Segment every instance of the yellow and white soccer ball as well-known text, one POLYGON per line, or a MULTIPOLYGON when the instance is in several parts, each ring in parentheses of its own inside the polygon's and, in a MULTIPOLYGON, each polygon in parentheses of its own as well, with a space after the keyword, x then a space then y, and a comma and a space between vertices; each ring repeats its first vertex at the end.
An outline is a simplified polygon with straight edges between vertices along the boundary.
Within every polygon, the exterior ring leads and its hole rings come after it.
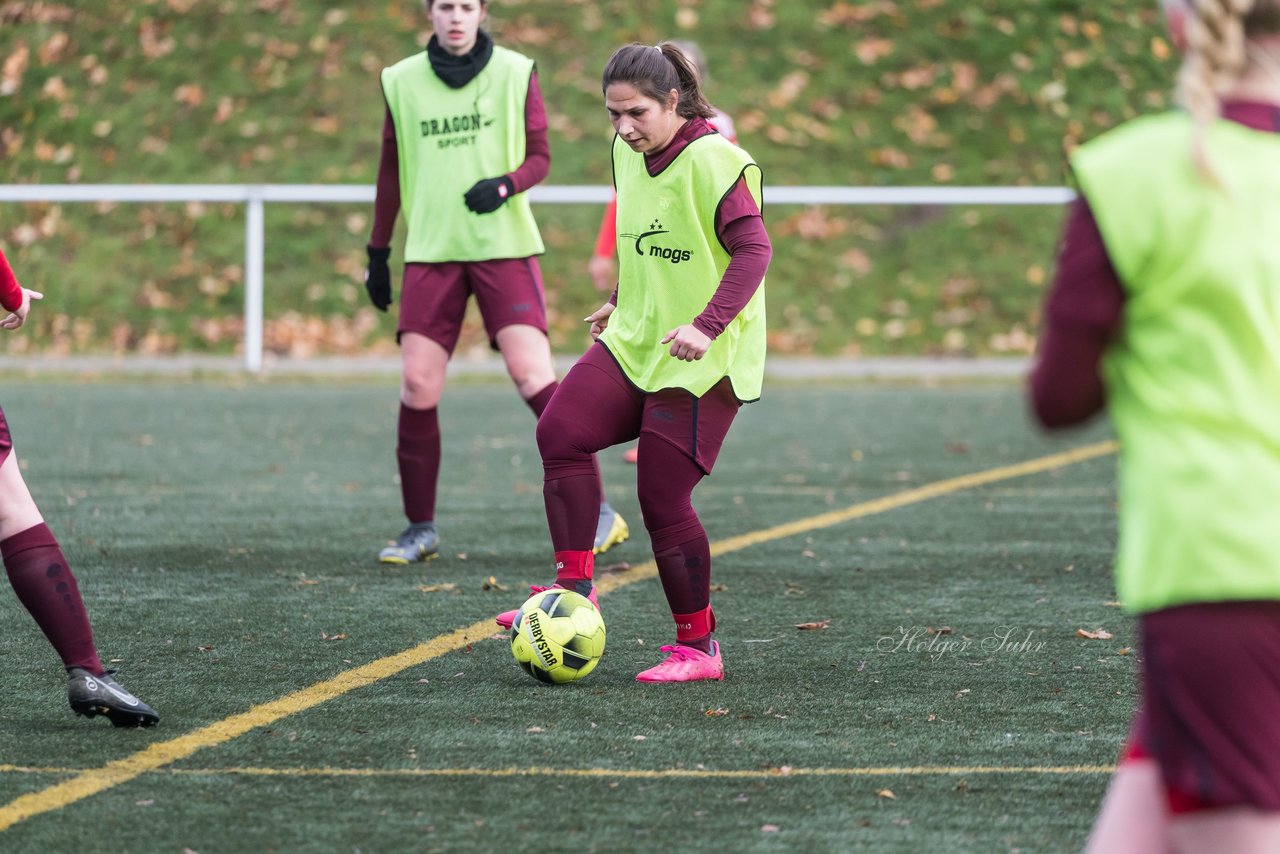
POLYGON ((578 680, 589 674, 597 665, 605 647, 606 631, 600 612, 587 598, 573 591, 553 588, 534 594, 521 606, 511 627, 511 649, 516 661, 529 675, 542 682, 559 684, 578 680))

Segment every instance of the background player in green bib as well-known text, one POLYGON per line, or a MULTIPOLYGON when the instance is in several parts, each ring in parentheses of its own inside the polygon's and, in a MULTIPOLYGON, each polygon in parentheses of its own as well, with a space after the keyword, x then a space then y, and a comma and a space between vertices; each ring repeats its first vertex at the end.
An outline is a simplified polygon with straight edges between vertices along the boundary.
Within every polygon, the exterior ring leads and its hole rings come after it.
MULTIPOLYGON (((606 107, 616 131, 612 151, 617 200, 619 279, 614 298, 587 318, 597 341, 569 372, 539 423, 537 437, 544 465, 544 497, 557 571, 556 585, 594 597, 591 533, 596 480, 591 465, 592 453, 639 437, 637 493, 665 593, 675 622, 676 643, 662 648, 668 659, 636 676, 644 682, 678 682, 723 678, 722 657, 712 634, 716 622, 710 604, 710 555, 707 535, 691 505, 691 491, 710 471, 740 404, 760 396, 765 350, 763 278, 773 251, 761 217, 761 171, 747 153, 725 139, 707 120, 715 114, 704 99, 693 63, 669 41, 658 46, 630 45, 616 51, 606 66, 602 82, 606 107)), ((499 625, 510 625, 514 611, 499 615, 499 625)))
POLYGON ((1280 0, 1169 0, 1165 5, 1174 40, 1185 52, 1177 89, 1183 110, 1134 120, 1077 150, 1071 159, 1082 195, 1069 216, 1055 282, 1046 303, 1040 355, 1031 379, 1032 408, 1047 427, 1073 424, 1107 406, 1120 442, 1117 589, 1125 607, 1138 615, 1142 653, 1141 699, 1127 744, 1088 845, 1092 852, 1280 852, 1280 460, 1280 0))
MULTIPOLYGON (((492 348, 499 350, 517 390, 536 415, 541 415, 557 386, 548 340, 543 286, 536 256, 545 250, 525 192, 546 177, 549 166, 547 121, 532 59, 496 45, 480 27, 487 13, 487 0, 425 0, 434 31, 426 49, 382 71, 382 87, 387 106, 366 283, 372 303, 385 312, 391 301, 389 247, 396 217, 403 210, 406 225, 405 270, 398 330, 403 367, 397 450, 404 510, 410 525, 378 555, 382 562, 401 564, 435 557, 438 545, 435 517, 441 446, 437 409, 443 389, 446 367, 458 339, 468 299, 475 294, 492 348)), ((601 489, 593 522, 593 549, 601 552, 628 538, 627 524, 606 502, 601 489)))

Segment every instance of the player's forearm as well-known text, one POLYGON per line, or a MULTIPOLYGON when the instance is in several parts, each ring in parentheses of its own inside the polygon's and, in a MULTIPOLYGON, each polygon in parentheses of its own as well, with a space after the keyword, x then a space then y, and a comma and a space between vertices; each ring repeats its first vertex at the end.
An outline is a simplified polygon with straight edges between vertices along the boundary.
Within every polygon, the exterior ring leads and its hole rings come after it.
POLYGON ((550 150, 547 131, 548 125, 536 73, 531 76, 525 106, 525 126, 526 152, 524 162, 508 175, 516 193, 524 192, 544 180, 549 173, 550 161, 550 150))
POLYGON ((398 150, 393 121, 389 109, 384 122, 381 154, 377 178, 373 221, 369 245, 380 248, 389 246, 394 230, 395 221, 401 207, 398 150))
POLYGON ((0 250, 0 305, 7 311, 17 311, 22 305, 23 297, 21 288, 3 252, 0 250))
POLYGON ((706 307, 693 321, 694 327, 712 339, 716 338, 743 309, 755 294, 763 280, 772 257, 772 246, 760 216, 750 216, 737 219, 724 228, 720 236, 731 255, 730 261, 714 294, 706 307))

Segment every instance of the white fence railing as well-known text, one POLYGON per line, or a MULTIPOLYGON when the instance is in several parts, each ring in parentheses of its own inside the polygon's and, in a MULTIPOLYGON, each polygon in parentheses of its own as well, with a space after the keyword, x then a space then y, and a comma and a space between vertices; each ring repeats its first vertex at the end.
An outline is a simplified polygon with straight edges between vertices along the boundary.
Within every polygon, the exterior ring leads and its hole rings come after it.
MULTIPOLYGON (((232 202, 246 205, 245 241, 244 350, 245 369, 256 374, 263 366, 264 245, 264 204, 269 203, 374 203, 374 188, 369 185, 193 184, 92 185, 0 184, 0 202, 152 202, 232 202)), ((1075 192, 1065 187, 883 187, 771 186, 765 188, 765 204, 838 205, 1059 205, 1073 200, 1075 192)), ((534 203, 571 204, 606 204, 613 190, 606 186, 536 186, 530 193, 534 203)))

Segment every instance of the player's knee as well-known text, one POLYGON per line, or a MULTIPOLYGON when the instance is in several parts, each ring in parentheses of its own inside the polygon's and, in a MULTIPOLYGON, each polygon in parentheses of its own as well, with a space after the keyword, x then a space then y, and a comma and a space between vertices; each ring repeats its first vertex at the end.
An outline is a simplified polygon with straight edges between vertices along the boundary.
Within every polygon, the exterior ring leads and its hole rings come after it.
POLYGON ((508 363, 508 374, 521 396, 526 399, 532 397, 555 381, 555 372, 549 366, 508 363))
POLYGON ((434 407, 439 403, 443 387, 443 376, 438 376, 426 371, 407 371, 402 375, 401 399, 406 405, 416 409, 426 409, 434 407))
POLYGON ((589 457, 592 451, 587 448, 586 437, 582 434, 580 418, 562 416, 563 408, 549 407, 539 418, 536 431, 536 440, 543 462, 561 461, 566 462, 579 461, 589 457))
POLYGON ((705 531, 691 505, 686 504, 684 513, 672 513, 671 508, 659 509, 651 506, 647 508, 642 500, 641 507, 646 529, 649 533, 653 550, 658 553, 706 536, 705 531))

